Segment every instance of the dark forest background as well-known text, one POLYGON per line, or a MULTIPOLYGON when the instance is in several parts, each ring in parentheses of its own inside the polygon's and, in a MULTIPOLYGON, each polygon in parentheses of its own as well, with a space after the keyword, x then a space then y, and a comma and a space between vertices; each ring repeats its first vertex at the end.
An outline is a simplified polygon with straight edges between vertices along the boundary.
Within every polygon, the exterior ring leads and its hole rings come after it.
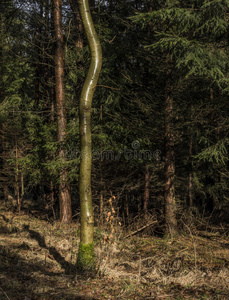
MULTIPOLYGON (((103 67, 93 101, 92 118, 93 159, 92 188, 96 224, 103 225, 107 217, 106 208, 112 205, 117 221, 125 226, 132 225, 139 219, 148 221, 155 217, 159 220, 159 233, 166 222, 170 229, 178 223, 178 227, 182 227, 190 215, 209 217, 211 221, 219 224, 228 220, 229 181, 228 162, 229 127, 228 84, 229 1, 203 0, 177 1, 125 0, 95 1, 91 0, 91 8, 96 29, 103 49, 103 67)), ((0 4, 0 75, 0 194, 2 203, 10 209, 26 210, 50 220, 59 218, 59 174, 64 165, 68 171, 73 219, 79 218, 79 202, 78 181, 80 156, 78 111, 81 88, 90 63, 90 54, 79 15, 78 6, 74 0, 62 2, 64 44, 66 117, 67 123, 66 139, 64 143, 58 142, 56 106, 54 61, 55 41, 51 1, 3 0, 0 4), (57 155, 60 147, 64 148, 66 156, 64 161, 57 155)))

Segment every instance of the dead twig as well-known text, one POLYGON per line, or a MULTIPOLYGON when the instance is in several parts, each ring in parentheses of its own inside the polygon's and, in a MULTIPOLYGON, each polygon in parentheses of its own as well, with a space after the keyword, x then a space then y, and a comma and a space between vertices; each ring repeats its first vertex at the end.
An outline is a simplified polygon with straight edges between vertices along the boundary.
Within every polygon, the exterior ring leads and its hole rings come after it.
POLYGON ((108 86, 104 85, 97 85, 97 87, 103 87, 115 90, 121 90, 121 89, 108 86))
POLYGON ((156 221, 149 223, 148 224, 133 232, 125 236, 124 238, 127 238, 136 234, 139 232, 140 232, 146 228, 158 222, 156 221))

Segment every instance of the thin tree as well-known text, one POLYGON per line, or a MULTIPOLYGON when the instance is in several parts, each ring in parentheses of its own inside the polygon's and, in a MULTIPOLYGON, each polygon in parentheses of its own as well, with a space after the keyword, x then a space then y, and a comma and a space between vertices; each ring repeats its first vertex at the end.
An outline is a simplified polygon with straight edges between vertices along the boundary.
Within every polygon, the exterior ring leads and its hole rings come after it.
POLYGON ((145 180, 144 193, 144 199, 143 203, 144 213, 146 215, 148 211, 149 200, 150 198, 150 173, 149 166, 147 163, 145 166, 145 178, 144 182, 145 180))
POLYGON ((68 173, 65 165, 66 159, 65 150, 64 148, 66 136, 66 111, 65 96, 64 73, 63 46, 62 18, 62 0, 53 0, 53 15, 54 21, 55 43, 55 52, 54 56, 55 64, 55 88, 56 96, 57 118, 58 131, 59 153, 59 158, 61 162, 62 166, 60 170, 59 198, 60 206, 60 216, 61 222, 66 223, 70 223, 72 218, 71 202, 70 189, 67 177, 68 173))
POLYGON ((80 19, 80 14, 78 6, 76 1, 72 0, 69 0, 69 2, 71 9, 73 13, 75 26, 76 30, 77 38, 76 37, 76 42, 75 44, 77 49, 82 49, 83 47, 83 35, 82 37, 83 31, 83 27, 82 23, 80 19))
POLYGON ((176 207, 175 190, 175 164, 174 145, 173 112, 173 88, 172 83, 170 78, 172 74, 167 74, 167 81, 165 89, 165 99, 164 103, 165 107, 164 106, 165 116, 165 166, 164 170, 165 182, 164 190, 165 206, 165 216, 168 234, 172 239, 177 233, 176 207))
POLYGON ((79 115, 80 119, 80 132, 81 154, 79 185, 81 212, 81 219, 80 242, 77 263, 77 270, 81 272, 94 271, 95 267, 94 252, 93 234, 94 228, 94 222, 92 202, 91 183, 92 150, 91 131, 91 112, 92 100, 98 80, 102 63, 102 51, 98 37, 96 33, 90 11, 88 0, 79 0, 78 3, 83 24, 89 45, 91 54, 91 61, 88 73, 83 86, 80 99, 79 115))

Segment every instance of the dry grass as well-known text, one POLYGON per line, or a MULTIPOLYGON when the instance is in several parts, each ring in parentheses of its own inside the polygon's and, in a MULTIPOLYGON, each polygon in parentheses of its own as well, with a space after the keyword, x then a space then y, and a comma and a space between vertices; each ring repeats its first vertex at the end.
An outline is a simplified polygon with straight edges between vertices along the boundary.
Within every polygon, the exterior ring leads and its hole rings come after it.
POLYGON ((0 216, 0 299, 94 299, 225 299, 229 299, 229 241, 226 235, 201 236, 192 230, 188 230, 186 235, 180 235, 177 239, 172 241, 165 238, 157 238, 152 236, 144 237, 134 236, 124 239, 120 233, 120 226, 117 230, 117 235, 112 225, 112 240, 104 240, 104 236, 109 236, 109 232, 96 228, 95 237, 98 271, 96 278, 86 279, 75 275, 75 266, 79 241, 79 225, 64 226, 57 222, 52 224, 27 215, 17 216, 10 212, 4 212, 4 219, 0 216))

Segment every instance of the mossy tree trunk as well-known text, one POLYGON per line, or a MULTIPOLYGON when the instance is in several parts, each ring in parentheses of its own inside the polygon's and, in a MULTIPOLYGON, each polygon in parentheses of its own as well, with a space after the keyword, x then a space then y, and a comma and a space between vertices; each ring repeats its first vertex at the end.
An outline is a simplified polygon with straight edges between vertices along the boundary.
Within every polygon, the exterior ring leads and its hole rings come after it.
POLYGON ((65 96, 64 73, 63 46, 62 18, 62 0, 53 0, 53 14, 54 22, 55 44, 55 52, 54 56, 55 64, 55 84, 56 100, 57 114, 58 136, 58 141, 60 145, 59 152, 59 157, 63 165, 60 171, 59 199, 60 205, 60 218, 62 223, 70 223, 72 218, 71 203, 70 188, 68 183, 67 174, 68 176, 67 170, 65 166, 66 158, 65 150, 64 148, 66 136, 66 111, 65 96))
POLYGON ((90 48, 91 56, 91 61, 88 73, 83 86, 80 99, 80 106, 79 110, 80 118, 80 131, 81 155, 79 185, 81 212, 81 219, 80 242, 77 264, 77 270, 83 272, 94 271, 95 267, 93 238, 94 224, 93 209, 92 205, 91 182, 92 149, 91 134, 91 112, 92 100, 98 80, 102 62, 102 52, 99 40, 96 33, 90 11, 88 0, 78 0, 80 12, 84 28, 90 48))

